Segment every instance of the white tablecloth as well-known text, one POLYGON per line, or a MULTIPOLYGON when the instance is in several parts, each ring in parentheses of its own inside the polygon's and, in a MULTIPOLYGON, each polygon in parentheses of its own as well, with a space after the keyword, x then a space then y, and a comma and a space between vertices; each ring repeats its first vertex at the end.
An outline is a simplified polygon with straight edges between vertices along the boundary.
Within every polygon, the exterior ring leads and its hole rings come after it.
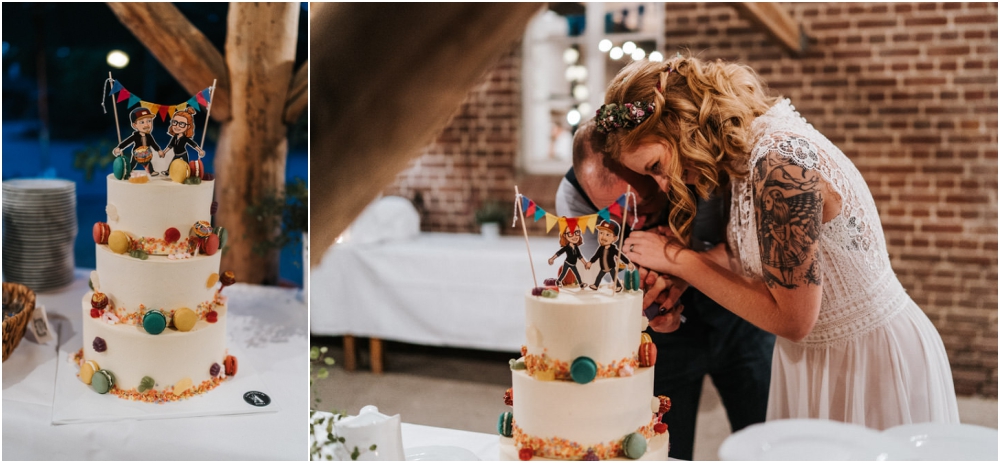
MULTIPOLYGON (((321 264, 311 271, 311 332, 323 335, 355 335, 427 345, 462 347, 504 351, 518 351, 524 342, 524 294, 534 286, 524 236, 507 236, 492 240, 474 234, 422 233, 417 238, 373 244, 337 244, 328 250, 321 264)), ((531 249, 539 286, 547 278, 554 278, 562 257, 551 267, 546 260, 559 249, 558 239, 550 237, 530 237, 531 249)))
MULTIPOLYGON (((304 460, 308 454, 305 424, 308 409, 307 310, 298 290, 237 284, 224 290, 230 301, 227 330, 230 344, 236 347, 266 383, 273 403, 281 405, 279 413, 86 424, 51 425, 56 360, 56 345, 40 346, 25 338, 3 366, 3 455, 5 459, 28 460, 119 460, 124 459, 153 460, 304 460)), ((88 271, 78 270, 73 285, 58 292, 37 295, 37 303, 46 306, 50 321, 59 328, 59 340, 67 340, 81 330, 82 320, 80 301, 87 288, 88 271)))

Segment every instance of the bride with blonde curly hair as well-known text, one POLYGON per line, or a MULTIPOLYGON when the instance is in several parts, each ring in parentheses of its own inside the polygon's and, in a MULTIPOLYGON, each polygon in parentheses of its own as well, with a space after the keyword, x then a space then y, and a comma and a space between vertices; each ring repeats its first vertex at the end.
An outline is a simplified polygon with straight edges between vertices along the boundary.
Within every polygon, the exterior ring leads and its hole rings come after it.
POLYGON ((924 313, 907 294, 892 270, 876 205, 860 172, 838 148, 801 117, 787 99, 772 99, 757 74, 745 65, 680 56, 665 62, 635 61, 624 68, 611 83, 595 122, 606 135, 605 155, 633 171, 652 177, 671 200, 668 225, 659 232, 633 232, 622 249, 635 264, 682 279, 740 317, 778 336, 774 349, 767 418, 824 418, 883 429, 900 424, 931 421, 957 423, 959 418, 949 362, 939 334, 924 313), (700 254, 687 248, 696 207, 689 185, 702 198, 715 191, 732 194, 726 245, 700 254))

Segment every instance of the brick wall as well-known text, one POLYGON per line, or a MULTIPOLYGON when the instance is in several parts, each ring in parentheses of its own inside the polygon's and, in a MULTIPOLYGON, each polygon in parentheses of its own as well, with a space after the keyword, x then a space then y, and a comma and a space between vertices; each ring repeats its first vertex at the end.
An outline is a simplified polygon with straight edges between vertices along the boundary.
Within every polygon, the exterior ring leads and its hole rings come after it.
MULTIPOLYGON (((938 328, 947 347, 958 393, 997 397, 998 282, 997 237, 997 3, 796 3, 783 5, 804 28, 811 41, 808 53, 795 59, 725 3, 668 3, 666 7, 667 53, 687 47, 702 57, 740 61, 756 68, 775 94, 789 97, 801 113, 854 161, 871 187, 885 230, 892 264, 904 286, 938 328)), ((553 195, 559 178, 525 177, 516 168, 520 128, 520 48, 518 44, 479 84, 445 131, 387 192, 411 197, 420 190, 426 211, 423 229, 437 231, 475 231, 472 214, 485 197, 509 200, 515 181, 532 198, 543 202, 553 195)))

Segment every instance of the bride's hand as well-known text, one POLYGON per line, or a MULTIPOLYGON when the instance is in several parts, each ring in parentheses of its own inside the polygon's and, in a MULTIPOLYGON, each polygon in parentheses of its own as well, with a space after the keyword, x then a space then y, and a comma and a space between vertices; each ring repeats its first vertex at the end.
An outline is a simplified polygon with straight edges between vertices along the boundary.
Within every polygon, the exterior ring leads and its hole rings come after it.
POLYGON ((624 244, 624 251, 630 260, 637 265, 659 272, 673 275, 677 275, 677 262, 678 254, 685 249, 676 239, 656 233, 637 231, 631 234, 624 244))

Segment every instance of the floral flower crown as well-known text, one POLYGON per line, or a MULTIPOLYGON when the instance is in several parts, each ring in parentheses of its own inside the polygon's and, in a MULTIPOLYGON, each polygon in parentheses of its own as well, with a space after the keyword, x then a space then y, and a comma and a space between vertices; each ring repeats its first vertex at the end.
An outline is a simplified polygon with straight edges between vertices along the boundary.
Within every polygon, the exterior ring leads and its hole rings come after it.
POLYGON ((631 103, 627 103, 620 105, 614 103, 602 105, 597 112, 595 121, 597 130, 604 133, 609 133, 617 129, 631 129, 641 124, 648 116, 652 115, 655 109, 655 103, 646 103, 639 101, 631 103))
MULTIPOLYGON (((602 105, 596 114, 595 122, 597 130, 603 133, 609 133, 618 129, 630 129, 636 127, 642 123, 645 119, 653 114, 655 109, 655 103, 648 103, 637 101, 632 103, 627 103, 620 105, 614 103, 602 105)), ((667 65, 665 72, 669 75, 673 70, 673 65, 667 65)), ((659 82, 656 83, 657 90, 661 91, 659 82)))

